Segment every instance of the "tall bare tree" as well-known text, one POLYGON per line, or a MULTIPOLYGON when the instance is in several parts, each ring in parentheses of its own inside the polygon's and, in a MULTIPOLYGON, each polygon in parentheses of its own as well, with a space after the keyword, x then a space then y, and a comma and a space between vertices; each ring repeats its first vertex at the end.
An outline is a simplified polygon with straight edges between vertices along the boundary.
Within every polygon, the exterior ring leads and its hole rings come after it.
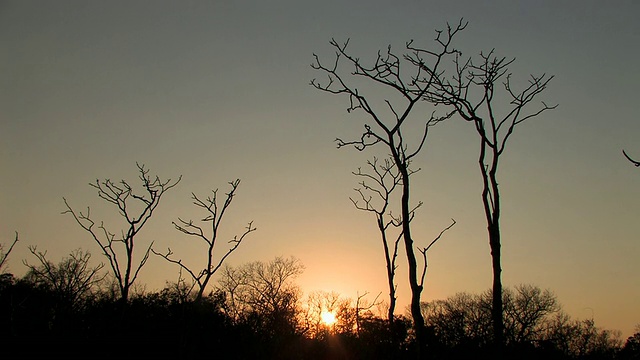
MULTIPOLYGON (((454 69, 450 73, 431 71, 433 85, 424 95, 424 99, 434 104, 443 104, 453 107, 456 113, 474 126, 480 140, 480 146, 478 162, 483 185, 482 190, 482 199, 487 226, 492 259, 493 281, 493 320, 494 340, 500 350, 504 341, 504 323, 503 316, 501 268, 501 231, 500 227, 501 201, 497 175, 500 157, 504 152, 507 144, 517 125, 536 117, 547 110, 555 109, 558 105, 550 106, 543 102, 529 111, 530 105, 547 87, 553 76, 541 75, 531 75, 527 84, 518 90, 514 88, 508 68, 515 60, 495 55, 494 50, 480 53, 476 58, 463 58, 461 52, 455 52, 454 69)), ((415 54, 431 54, 432 51, 411 46, 415 54)), ((411 59, 416 66, 425 66, 417 59, 411 59)))
POLYGON ((211 230, 209 235, 206 235, 202 227, 194 223, 193 220, 186 221, 182 219, 178 218, 178 223, 173 222, 174 227, 179 231, 185 234, 201 239, 207 246, 206 266, 197 273, 189 267, 183 263, 181 259, 177 260, 172 257, 173 253, 170 248, 163 254, 151 249, 153 253, 164 258, 169 262, 177 265, 191 276, 194 282, 193 284, 198 286, 198 290, 196 296, 196 302, 201 300, 211 278, 222 265, 229 255, 237 249, 248 234, 256 230, 250 221, 244 231, 240 236, 235 236, 227 242, 232 245, 226 251, 216 262, 214 259, 214 250, 217 242, 221 224, 224 215, 235 196, 235 194, 241 180, 237 179, 229 183, 231 190, 227 193, 223 203, 219 206, 217 197, 218 189, 212 191, 212 195, 208 196, 206 200, 202 200, 192 193, 193 204, 205 210, 207 214, 201 221, 210 223, 211 230))
POLYGON ((135 248, 137 236, 142 228, 148 223, 165 192, 177 185, 181 179, 181 175, 175 182, 170 179, 162 180, 157 176, 151 177, 147 168, 137 163, 139 178, 142 184, 142 192, 135 191, 131 184, 125 180, 114 182, 109 179, 103 180, 97 180, 89 185, 96 189, 99 197, 108 203, 116 207, 119 214, 126 222, 126 229, 121 229, 119 236, 107 229, 102 221, 98 226, 91 216, 89 206, 85 213, 75 211, 69 204, 67 200, 63 198, 66 208, 63 214, 71 214, 79 226, 91 235, 96 244, 101 248, 103 255, 107 258, 120 292, 120 300, 124 303, 128 302, 130 291, 141 269, 147 262, 153 242, 150 243, 140 260, 134 265, 135 248), (124 262, 119 259, 119 255, 124 255, 124 262))
POLYGON ((407 52, 401 55, 396 55, 389 46, 386 52, 379 52, 371 65, 366 65, 347 51, 348 41, 340 43, 333 38, 330 43, 335 51, 335 59, 328 63, 321 62, 319 57, 314 53, 313 68, 327 75, 327 82, 319 82, 315 79, 310 82, 317 89, 331 94, 347 96, 349 100, 348 112, 363 111, 368 119, 364 125, 364 130, 359 139, 345 141, 340 138, 336 139, 338 147, 351 146, 361 151, 376 145, 382 145, 389 153, 400 175, 401 193, 401 209, 400 218, 403 240, 408 263, 409 283, 411 290, 411 312, 420 352, 425 343, 425 333, 424 320, 420 311, 420 298, 423 289, 418 278, 418 266, 410 224, 414 207, 410 203, 410 162, 422 149, 426 141, 429 130, 432 126, 451 117, 454 111, 437 116, 434 110, 429 117, 419 112, 422 134, 417 143, 410 146, 404 132, 411 117, 415 117, 417 107, 429 92, 434 90, 435 81, 446 58, 457 54, 451 43, 456 34, 464 29, 465 25, 460 23, 455 27, 448 26, 447 31, 436 31, 436 50, 418 52, 412 49, 412 41, 406 44, 407 52), (380 102, 374 101, 375 95, 366 95, 356 85, 359 78, 389 91, 397 99, 393 101, 387 98, 380 102), (343 62, 352 67, 353 71, 345 73, 338 68, 343 62))

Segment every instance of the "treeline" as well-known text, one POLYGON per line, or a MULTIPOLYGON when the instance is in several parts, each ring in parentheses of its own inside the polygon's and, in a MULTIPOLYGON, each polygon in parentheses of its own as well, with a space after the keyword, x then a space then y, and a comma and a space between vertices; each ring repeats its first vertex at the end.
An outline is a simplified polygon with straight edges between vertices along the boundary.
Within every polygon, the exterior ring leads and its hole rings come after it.
MULTIPOLYGON (((24 261, 30 270, 20 279, 6 272, 0 279, 0 329, 3 342, 2 352, 23 357, 74 358, 160 358, 185 359, 197 356, 224 359, 415 359, 415 341, 410 316, 396 315, 391 324, 385 316, 385 305, 367 293, 352 299, 335 293, 315 292, 304 296, 294 281, 305 268, 296 258, 277 258, 269 262, 254 262, 235 267, 224 266, 214 290, 199 298, 197 288, 187 281, 169 282, 159 291, 134 291, 127 302, 123 302, 113 278, 101 275, 98 268, 89 266, 90 254, 77 249, 57 264, 47 261, 43 253, 33 252, 41 261, 37 266, 24 261), (331 314, 329 321, 324 314, 331 314)), ((505 289, 503 294, 506 344, 506 357, 516 359, 640 359, 640 331, 624 342, 617 332, 597 328, 592 319, 574 320, 564 313, 554 293, 530 285, 523 285, 505 289)), ((428 357, 434 359, 475 359, 491 353, 492 336, 491 307, 491 290, 481 294, 460 293, 447 299, 421 303, 426 326, 428 357)))

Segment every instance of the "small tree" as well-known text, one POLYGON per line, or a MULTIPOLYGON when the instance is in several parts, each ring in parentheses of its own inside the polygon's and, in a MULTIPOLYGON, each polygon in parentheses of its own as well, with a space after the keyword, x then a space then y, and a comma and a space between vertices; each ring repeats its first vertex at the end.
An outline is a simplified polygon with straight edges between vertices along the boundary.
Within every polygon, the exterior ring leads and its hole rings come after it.
MULTIPOLYGON (((450 348, 467 348, 476 349, 492 344, 492 289, 480 294, 459 293, 444 300, 438 300, 423 304, 423 310, 427 325, 431 327, 442 344, 450 348)), ((549 329, 553 328, 558 319, 564 319, 560 316, 560 306, 555 295, 550 290, 543 290, 538 287, 530 285, 518 285, 513 288, 505 288, 503 292, 503 301, 505 312, 505 333, 508 344, 517 347, 518 345, 536 346, 549 339, 549 329)))
POLYGON ((4 275, 6 271, 6 262, 8 258, 14 247, 19 240, 18 232, 16 231, 14 240, 11 244, 6 252, 4 250, 4 245, 0 243, 0 275, 4 275))
MULTIPOLYGON (((433 75, 433 87, 424 94, 424 99, 434 104, 443 104, 452 107, 459 116, 473 124, 480 140, 480 148, 478 161, 482 182, 482 200, 487 224, 492 261, 493 279, 493 321, 494 339, 499 349, 504 343, 504 323, 503 316, 501 268, 501 231, 500 227, 501 203, 497 175, 500 156, 504 153, 507 142, 513 133, 516 126, 539 115, 548 110, 555 109, 558 105, 550 106, 544 103, 529 112, 529 105, 546 89, 548 84, 554 78, 545 74, 537 76, 531 75, 528 84, 520 90, 515 90, 508 67, 516 60, 498 56, 492 50, 486 53, 480 53, 478 58, 463 59, 460 51, 455 52, 454 69, 451 76, 443 72, 425 70, 433 75), (502 84, 503 92, 499 91, 502 84)), ((430 50, 411 47, 416 54, 431 54, 430 50)), ((413 60, 414 65, 425 67, 420 60, 413 60)))
POLYGON ((486 344, 490 335, 490 308, 487 308, 482 300, 481 296, 462 292, 443 300, 436 300, 422 304, 422 308, 426 323, 434 332, 439 342, 446 347, 453 348, 470 345, 474 348, 479 348, 486 344))
POLYGON ((397 286, 395 282, 396 264, 399 244, 403 234, 400 230, 391 243, 389 237, 389 231, 401 225, 401 218, 394 217, 389 207, 392 193, 400 184, 400 175, 391 159, 387 159, 382 163, 378 163, 378 159, 374 157, 373 161, 368 161, 369 172, 364 171, 360 168, 353 174, 364 179, 359 183, 361 187, 354 190, 359 194, 360 199, 349 198, 357 209, 373 213, 380 233, 385 257, 389 295, 389 304, 387 317, 390 327, 393 326, 393 322, 397 297, 396 292, 397 286))
POLYGON ((280 331, 286 333, 295 328, 295 321, 299 291, 293 280, 303 272, 304 267, 299 260, 293 257, 288 258, 278 257, 267 263, 258 261, 245 264, 238 267, 223 266, 219 286, 220 290, 224 291, 226 295, 225 311, 237 322, 247 322, 272 335, 280 331))
POLYGON ((207 246, 207 261, 205 267, 197 273, 182 262, 171 257, 173 253, 170 247, 164 255, 152 249, 153 253, 162 257, 170 263, 176 264, 190 275, 194 283, 198 285, 198 290, 196 296, 196 301, 201 301, 205 290, 211 278, 218 270, 229 255, 237 249, 248 234, 256 230, 250 221, 241 236, 235 236, 228 242, 232 246, 226 250, 226 252, 216 263, 214 260, 214 251, 218 238, 222 219, 233 199, 241 180, 237 179, 229 183, 232 189, 227 193, 223 204, 219 207, 217 197, 217 189, 212 191, 212 195, 205 200, 202 200, 192 193, 193 204, 205 210, 207 214, 202 220, 202 222, 209 222, 211 227, 210 235, 206 235, 202 227, 194 223, 193 220, 186 221, 178 218, 178 223, 173 222, 174 227, 179 231, 187 235, 193 236, 202 240, 207 246))
POLYGON ((27 261, 23 261, 24 265, 29 268, 26 278, 35 285, 43 287, 52 292, 65 308, 73 311, 77 310, 82 303, 96 288, 106 275, 99 276, 100 271, 104 266, 103 262, 96 266, 90 266, 91 253, 77 249, 73 251, 59 263, 55 264, 46 259, 46 252, 37 251, 37 247, 33 246, 28 248, 32 254, 38 259, 39 265, 31 265, 27 261))
POLYGON ((530 285, 523 284, 515 286, 512 290, 508 288, 503 291, 504 316, 505 320, 505 337, 508 343, 524 343, 540 340, 547 324, 545 322, 554 314, 560 311, 560 306, 555 295, 548 289, 543 290, 538 287, 530 285))
POLYGON ((432 90, 444 59, 457 53, 452 47, 451 43, 456 34, 465 28, 462 23, 455 27, 448 27, 447 31, 437 31, 436 42, 437 50, 416 52, 410 42, 406 44, 408 53, 397 55, 388 47, 386 53, 379 52, 371 65, 366 65, 347 51, 348 41, 341 44, 332 38, 330 43, 336 53, 335 59, 327 64, 321 62, 318 56, 314 54, 313 68, 327 75, 326 84, 313 79, 310 84, 317 89, 331 94, 348 96, 349 100, 348 112, 361 110, 366 114, 368 121, 364 125, 364 131, 358 139, 345 141, 340 138, 336 139, 338 148, 352 146, 361 152, 375 145, 382 145, 392 158, 394 166, 400 174, 401 194, 401 205, 400 220, 408 266, 409 282, 411 293, 411 311, 418 344, 419 357, 425 342, 424 320, 420 311, 420 300, 423 287, 418 278, 418 266, 410 224, 414 208, 410 203, 410 163, 421 151, 426 141, 429 130, 434 125, 451 117, 453 112, 437 116, 434 111, 427 119, 420 113, 422 133, 418 142, 410 147, 405 135, 408 122, 425 96, 432 90), (387 98, 377 105, 373 96, 366 96, 355 84, 355 78, 365 79, 374 85, 379 85, 401 100, 393 102, 387 98), (338 67, 343 61, 354 69, 345 75, 338 67), (410 72, 405 73, 405 64, 410 72))
POLYGON ((547 342, 554 345, 556 348, 570 358, 614 359, 616 354, 621 350, 623 344, 619 331, 613 331, 597 327, 593 319, 576 320, 572 320, 565 314, 561 312, 547 327, 545 336, 547 342))
POLYGON ((97 227, 95 222, 91 217, 89 206, 86 213, 74 211, 65 198, 63 199, 67 209, 63 214, 71 214, 79 226, 91 235, 96 244, 101 248, 103 255, 107 258, 120 292, 120 300, 124 303, 128 302, 130 291, 141 269, 147 262, 153 242, 150 243, 139 262, 135 266, 134 261, 135 240, 140 231, 152 216, 165 192, 177 185, 181 179, 181 175, 176 181, 162 180, 157 176, 151 177, 148 170, 142 165, 136 163, 140 175, 139 178, 142 183, 143 192, 139 193, 125 180, 114 182, 108 179, 88 184, 98 191, 98 196, 108 203, 116 207, 120 216, 126 221, 126 229, 121 229, 121 235, 117 237, 105 227, 102 221, 97 227), (119 255, 124 255, 124 263, 119 259, 119 255), (124 247, 123 251, 117 248, 124 247))
MULTIPOLYGON (((362 294, 357 293, 355 304, 353 312, 355 317, 355 331, 357 335, 360 335, 360 331, 362 328, 362 324, 364 319, 373 317, 373 313, 372 309, 380 305, 381 303, 378 299, 381 294, 380 292, 371 302, 365 299, 369 292, 365 292, 362 294)), ((393 317, 391 322, 390 320, 390 325, 389 330, 393 329, 393 317)))
POLYGON ((324 339, 330 334, 337 332, 340 333, 347 328, 349 333, 353 330, 354 324, 354 317, 350 315, 351 305, 351 300, 343 297, 338 293, 334 292, 320 291, 313 291, 307 295, 299 321, 300 325, 304 330, 305 335, 310 338, 317 339, 324 339), (327 314, 331 314, 331 324, 327 320, 327 314), (350 323, 351 328, 348 328, 350 323))
POLYGON ((627 338, 620 354, 620 358, 623 359, 636 360, 640 360, 640 324, 635 326, 635 330, 636 332, 631 336, 627 338))

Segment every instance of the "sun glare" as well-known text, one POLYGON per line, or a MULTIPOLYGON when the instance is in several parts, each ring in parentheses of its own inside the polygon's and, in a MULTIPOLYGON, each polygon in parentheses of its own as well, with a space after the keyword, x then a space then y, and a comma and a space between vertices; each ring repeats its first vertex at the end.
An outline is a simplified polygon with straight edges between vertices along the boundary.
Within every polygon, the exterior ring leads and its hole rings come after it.
POLYGON ((324 310, 321 314, 321 318, 322 322, 326 325, 332 325, 336 322, 336 318, 334 313, 324 310))

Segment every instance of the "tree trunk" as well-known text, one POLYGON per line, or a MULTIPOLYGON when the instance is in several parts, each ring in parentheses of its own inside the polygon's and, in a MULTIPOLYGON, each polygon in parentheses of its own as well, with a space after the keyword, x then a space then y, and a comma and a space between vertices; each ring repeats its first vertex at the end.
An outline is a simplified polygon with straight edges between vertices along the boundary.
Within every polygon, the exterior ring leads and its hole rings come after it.
POLYGON ((492 261, 493 282, 492 283, 492 309, 491 313, 492 321, 494 350, 496 359, 501 359, 504 346, 504 330, 501 267, 501 246, 500 225, 499 221, 500 217, 500 194, 496 175, 498 166, 499 154, 497 148, 489 146, 490 142, 484 133, 482 128, 478 128, 482 139, 479 160, 479 164, 481 171, 483 182, 483 190, 482 194, 483 202, 487 224, 492 261), (490 163, 486 166, 485 157, 487 153, 487 148, 489 148, 490 154, 490 163))
POLYGON ((121 288, 121 294, 120 303, 124 306, 126 306, 128 304, 129 292, 129 286, 126 285, 121 288))
POLYGON ((379 215, 378 220, 378 224, 382 239, 386 262, 387 273, 389 290, 389 303, 388 314, 389 330, 392 331, 393 325, 395 308, 396 304, 395 287, 394 281, 395 277, 395 273, 393 257, 390 253, 388 244, 387 239, 385 226, 384 221, 381 215, 379 215))
POLYGON ((491 251, 493 276, 492 293, 492 320, 494 337, 495 355, 495 359, 501 359, 503 354, 504 343, 504 326, 503 305, 501 271, 501 247, 500 216, 500 196, 496 174, 497 172, 499 155, 494 147, 493 152, 491 166, 488 175, 488 180, 485 184, 489 201, 485 202, 485 206, 490 204, 488 223, 489 242, 491 251))
POLYGON ((402 215, 403 237, 408 261, 409 281, 412 294, 410 308, 416 337, 418 352, 418 359, 424 358, 426 345, 424 319, 421 312, 420 306, 422 287, 418 282, 417 267, 417 263, 414 250, 413 240, 411 236, 410 225, 409 185, 409 175, 405 163, 398 167, 401 172, 403 181, 402 206, 402 215))
POLYGON ((501 273, 501 249, 499 224, 495 222, 490 225, 489 230, 490 243, 492 260, 493 277, 492 296, 492 319, 496 356, 501 357, 504 344, 504 333, 503 310, 502 288, 501 273))

